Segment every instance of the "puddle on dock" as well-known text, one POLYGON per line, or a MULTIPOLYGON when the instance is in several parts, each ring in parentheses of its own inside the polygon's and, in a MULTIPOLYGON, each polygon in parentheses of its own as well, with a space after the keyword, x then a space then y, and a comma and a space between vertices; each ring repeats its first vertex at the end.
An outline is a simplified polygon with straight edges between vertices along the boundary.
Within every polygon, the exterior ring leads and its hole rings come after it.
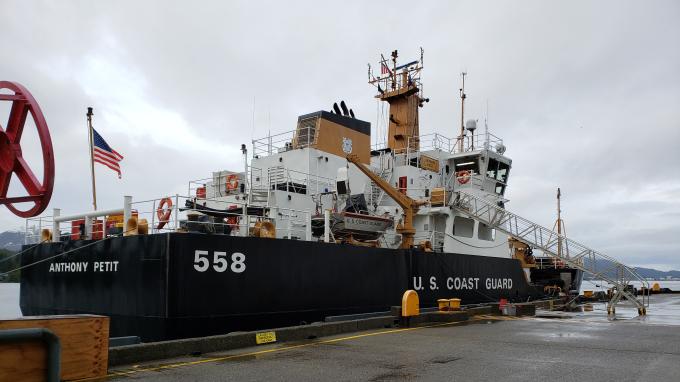
POLYGON ((659 294, 650 296, 650 305, 647 309, 647 316, 639 316, 636 308, 631 304, 624 301, 616 306, 616 315, 608 315, 605 302, 591 302, 580 305, 571 311, 553 311, 538 309, 535 317, 539 319, 576 319, 588 322, 616 322, 639 323, 658 325, 665 325, 680 326, 680 294, 659 294))

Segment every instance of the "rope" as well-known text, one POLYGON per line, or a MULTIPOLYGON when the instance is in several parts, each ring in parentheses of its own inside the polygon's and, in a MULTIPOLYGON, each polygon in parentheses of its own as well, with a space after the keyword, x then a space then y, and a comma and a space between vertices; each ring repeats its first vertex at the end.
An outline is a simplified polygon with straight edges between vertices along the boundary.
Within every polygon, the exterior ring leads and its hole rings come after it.
MULTIPOLYGON (((91 243, 54 255, 34 262, 14 269, 4 273, 5 275, 28 268, 41 263, 55 258, 60 257, 78 250, 83 249, 104 241, 117 237, 124 235, 125 233, 133 231, 135 229, 131 229, 120 234, 110 236, 101 240, 96 240, 91 243)), ((32 247, 31 249, 40 244, 40 243, 32 247)))
POLYGON ((36 244, 31 247, 12 255, 8 257, 6 257, 1 260, 0 259, 0 264, 1 264, 10 260, 16 257, 21 255, 26 252, 31 250, 41 244, 42 244, 48 240, 44 240, 36 244))
POLYGON ((504 245, 507 245, 507 243, 502 243, 498 245, 494 246, 477 246, 467 243, 455 238, 455 237, 446 233, 447 236, 463 244, 474 248, 483 249, 488 249, 497 248, 504 245))

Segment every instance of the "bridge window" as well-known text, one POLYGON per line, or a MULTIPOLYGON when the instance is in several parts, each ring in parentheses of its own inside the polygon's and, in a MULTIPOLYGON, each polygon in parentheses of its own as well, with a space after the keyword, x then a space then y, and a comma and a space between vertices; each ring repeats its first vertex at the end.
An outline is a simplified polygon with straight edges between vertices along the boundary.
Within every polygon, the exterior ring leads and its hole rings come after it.
POLYGON ((467 157, 457 158, 454 160, 455 166, 455 172, 462 171, 469 171, 474 174, 479 174, 479 170, 478 157, 476 156, 469 156, 467 157))
POLYGON ((453 231, 453 235, 456 236, 472 238, 474 230, 474 219, 467 218, 460 216, 455 216, 454 219, 453 231))
POLYGON ((498 170, 498 161, 492 158, 489 158, 488 164, 487 171, 486 173, 487 177, 494 179, 496 178, 496 174, 498 170))
POLYGON ((487 225, 483 223, 479 223, 478 228, 478 237, 480 240, 493 241, 495 240, 495 229, 494 229, 487 225))
POLYGON ((510 166, 509 164, 501 162, 499 162, 499 165, 496 177, 497 180, 503 183, 507 183, 507 178, 510 166))
POLYGON ((488 165, 486 173, 487 177, 491 178, 503 183, 507 183, 507 176, 509 171, 510 165, 507 163, 502 162, 492 158, 489 158, 488 165))

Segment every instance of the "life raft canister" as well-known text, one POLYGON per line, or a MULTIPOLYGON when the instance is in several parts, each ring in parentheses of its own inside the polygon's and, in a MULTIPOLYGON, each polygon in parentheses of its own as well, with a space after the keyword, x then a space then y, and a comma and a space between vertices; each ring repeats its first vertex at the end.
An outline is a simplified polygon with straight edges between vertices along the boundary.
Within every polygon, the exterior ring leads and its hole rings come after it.
POLYGON ((456 178, 460 185, 461 184, 465 184, 469 182, 471 175, 470 171, 468 170, 462 170, 464 171, 460 171, 456 172, 456 178))
POLYGON ((238 179, 238 175, 236 174, 231 174, 227 176, 226 187, 227 191, 232 191, 237 189, 239 184, 238 179))
POLYGON ((156 211, 159 222, 156 229, 162 229, 169 220, 172 211, 173 203, 171 197, 164 197, 160 202, 158 207, 156 211))

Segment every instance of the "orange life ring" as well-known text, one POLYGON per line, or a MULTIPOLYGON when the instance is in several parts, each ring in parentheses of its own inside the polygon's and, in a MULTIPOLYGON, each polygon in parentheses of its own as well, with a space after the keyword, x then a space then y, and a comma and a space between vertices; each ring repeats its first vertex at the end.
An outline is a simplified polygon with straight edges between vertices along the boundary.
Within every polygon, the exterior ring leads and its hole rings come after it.
POLYGON ((465 184, 469 182, 471 175, 470 171, 468 170, 462 170, 464 171, 460 171, 456 172, 456 178, 460 185, 461 184, 465 184))
POLYGON ((237 189, 239 184, 238 179, 238 175, 236 174, 229 174, 227 178, 226 185, 226 189, 230 191, 236 190, 237 189))
POLYGON ((156 229, 162 229, 169 220, 172 211, 173 203, 171 197, 166 197, 161 200, 158 207, 156 211, 159 222, 156 229))
POLYGON ((565 265, 564 261, 560 260, 556 258, 553 258, 553 263, 556 269, 557 268, 564 268, 565 266, 565 265))

